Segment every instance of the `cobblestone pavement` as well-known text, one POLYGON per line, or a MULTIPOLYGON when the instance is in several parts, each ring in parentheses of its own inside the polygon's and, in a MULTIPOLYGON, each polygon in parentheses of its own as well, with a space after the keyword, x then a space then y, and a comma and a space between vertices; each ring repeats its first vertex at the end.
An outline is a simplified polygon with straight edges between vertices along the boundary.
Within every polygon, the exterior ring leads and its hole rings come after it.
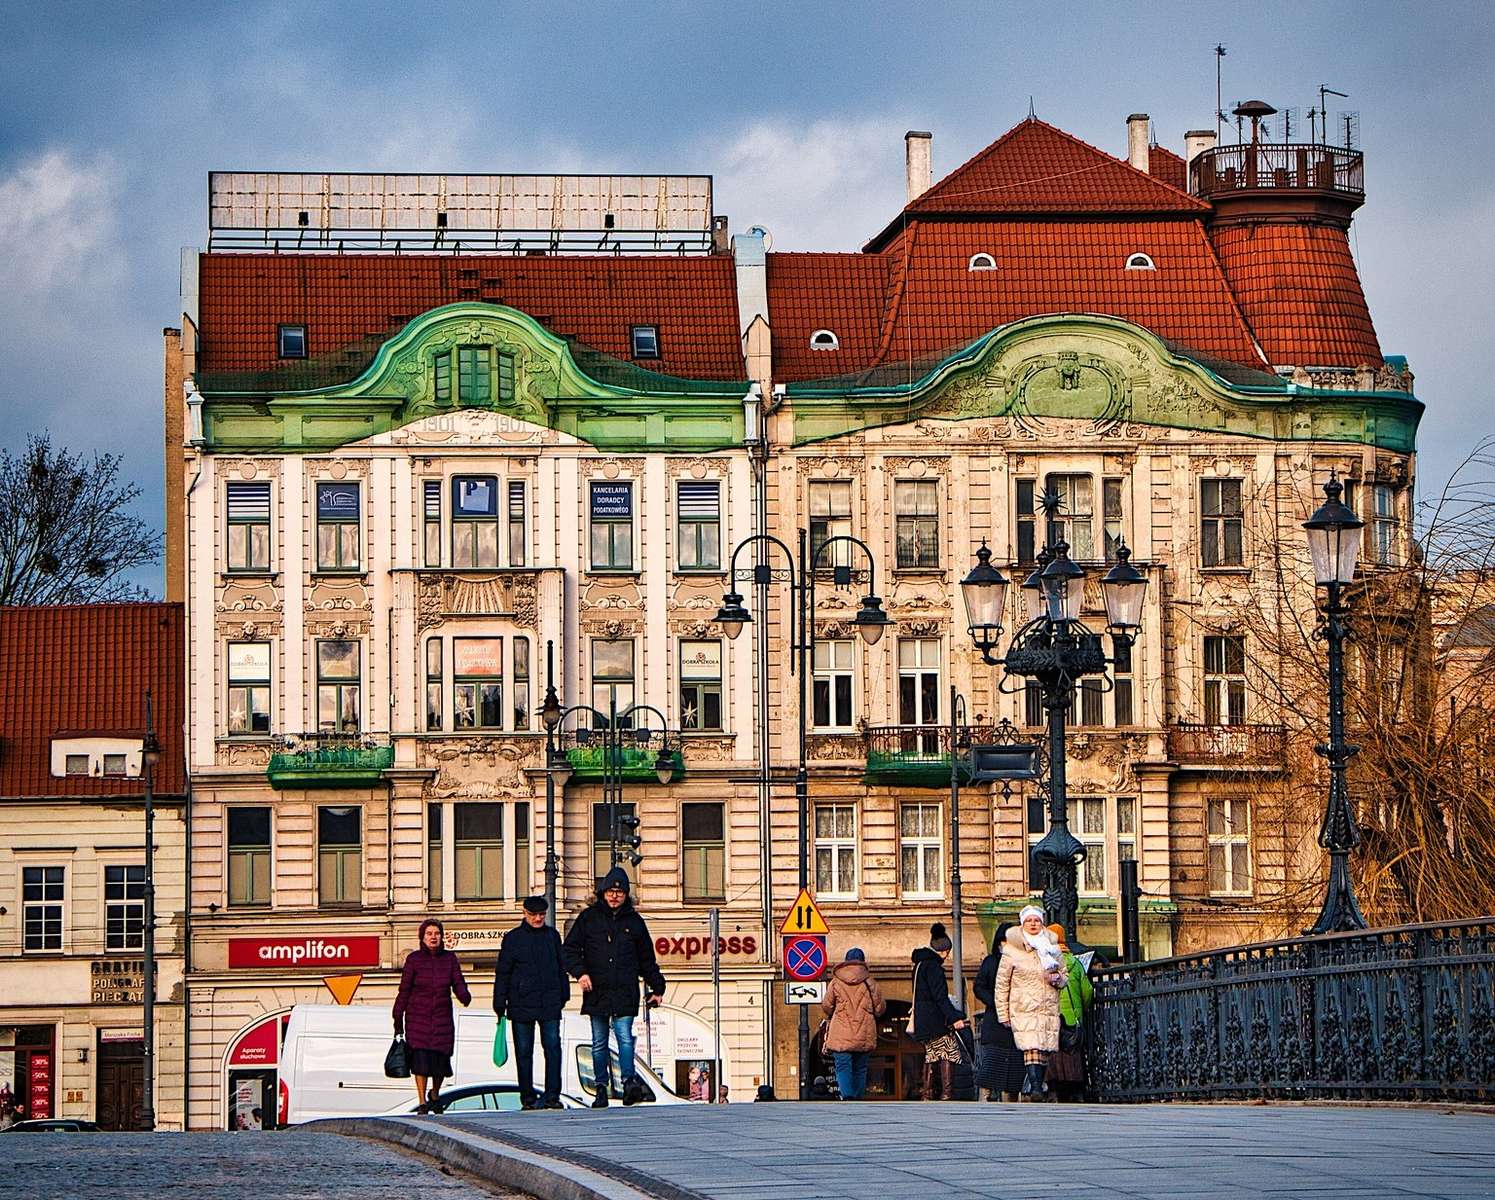
POLYGON ((121 1200, 316 1200, 333 1197, 379 1200, 493 1200, 494 1195, 523 1200, 518 1193, 499 1191, 443 1174, 436 1166, 381 1145, 333 1135, 291 1131, 277 1133, 17 1134, 0 1137, 0 1199, 11 1200, 69 1200, 94 1197, 121 1200))

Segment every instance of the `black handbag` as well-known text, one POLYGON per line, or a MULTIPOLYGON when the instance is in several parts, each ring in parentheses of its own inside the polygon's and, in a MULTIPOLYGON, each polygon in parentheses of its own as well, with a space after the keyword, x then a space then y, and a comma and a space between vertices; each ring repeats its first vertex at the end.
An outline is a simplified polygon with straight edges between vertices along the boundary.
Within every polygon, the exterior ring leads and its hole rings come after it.
POLYGON ((388 1078, 399 1079, 409 1078, 411 1073, 408 1060, 407 1045, 405 1040, 402 1036, 396 1035, 393 1040, 384 1062, 384 1073, 388 1078))

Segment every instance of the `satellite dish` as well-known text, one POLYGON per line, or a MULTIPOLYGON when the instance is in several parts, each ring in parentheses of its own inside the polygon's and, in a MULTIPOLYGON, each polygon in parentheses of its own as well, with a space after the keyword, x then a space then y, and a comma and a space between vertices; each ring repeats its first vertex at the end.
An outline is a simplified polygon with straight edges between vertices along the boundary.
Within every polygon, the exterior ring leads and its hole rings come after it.
POLYGON ((766 227, 759 225, 754 225, 749 228, 748 233, 761 236, 764 242, 765 251, 772 250, 773 238, 771 233, 766 227))

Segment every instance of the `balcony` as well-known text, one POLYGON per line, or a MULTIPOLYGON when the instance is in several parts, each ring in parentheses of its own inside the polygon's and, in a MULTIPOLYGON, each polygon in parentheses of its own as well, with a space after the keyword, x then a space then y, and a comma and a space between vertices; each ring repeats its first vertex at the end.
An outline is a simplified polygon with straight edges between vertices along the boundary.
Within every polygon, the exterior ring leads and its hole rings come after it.
POLYGON ((1280 771, 1285 767, 1286 751, 1285 728, 1280 725, 1215 725, 1180 723, 1170 727, 1167 732, 1168 755, 1181 769, 1214 772, 1265 772, 1280 771))
POLYGON ((394 764, 394 746, 355 736, 308 733, 287 738, 287 750, 272 754, 267 769, 268 780, 274 789, 321 789, 377 786, 384 771, 394 764))
MULTIPOLYGON (((663 741, 660 731, 641 729, 623 729, 622 745, 611 749, 617 777, 626 782, 659 783, 657 764, 663 741)), ((574 779, 582 782, 603 780, 605 760, 604 730, 582 729, 559 731, 556 735, 557 748, 571 764, 574 779)), ((669 782, 677 782, 685 777, 685 763, 681 748, 673 746, 666 751, 674 764, 674 774, 669 782)))
POLYGON ((1359 201, 1364 199, 1363 154, 1357 150, 1323 144, 1293 143, 1238 143, 1201 151, 1190 164, 1190 182, 1193 193, 1207 199, 1245 191, 1314 192, 1336 193, 1359 201))
MULTIPOLYGON (((949 725, 895 725, 868 727, 865 732, 866 750, 864 782, 873 785, 937 788, 948 788, 951 774, 950 743, 951 731, 949 725)), ((998 735, 993 726, 962 726, 961 733, 975 743, 993 740, 998 735)), ((966 754, 969 749, 962 744, 961 753, 966 754)))

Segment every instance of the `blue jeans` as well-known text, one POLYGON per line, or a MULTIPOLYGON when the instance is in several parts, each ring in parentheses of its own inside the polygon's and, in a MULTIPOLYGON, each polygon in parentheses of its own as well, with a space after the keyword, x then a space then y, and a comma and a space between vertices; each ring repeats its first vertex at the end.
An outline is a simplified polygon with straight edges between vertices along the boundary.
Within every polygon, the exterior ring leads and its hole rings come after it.
POLYGON ((592 1037, 591 1042, 594 1077, 599 1088, 611 1085, 610 1060, 608 1045, 609 1031, 616 1037, 621 1078, 625 1087, 635 1080, 635 1041, 633 1031, 634 1018, 630 1016, 611 1017, 605 1014, 592 1013, 590 1017, 592 1037))
POLYGON ((869 1053, 864 1051, 833 1051, 836 1077, 842 1100, 860 1100, 865 1093, 868 1073, 869 1053))
POLYGON ((544 1092, 539 1098, 540 1103, 558 1102, 561 1086, 562 1054, 559 1019, 538 1021, 511 1021, 516 1058, 517 1079, 522 1103, 532 1104, 537 1100, 533 1082, 533 1069, 535 1030, 538 1023, 545 1064, 545 1081, 544 1092))

